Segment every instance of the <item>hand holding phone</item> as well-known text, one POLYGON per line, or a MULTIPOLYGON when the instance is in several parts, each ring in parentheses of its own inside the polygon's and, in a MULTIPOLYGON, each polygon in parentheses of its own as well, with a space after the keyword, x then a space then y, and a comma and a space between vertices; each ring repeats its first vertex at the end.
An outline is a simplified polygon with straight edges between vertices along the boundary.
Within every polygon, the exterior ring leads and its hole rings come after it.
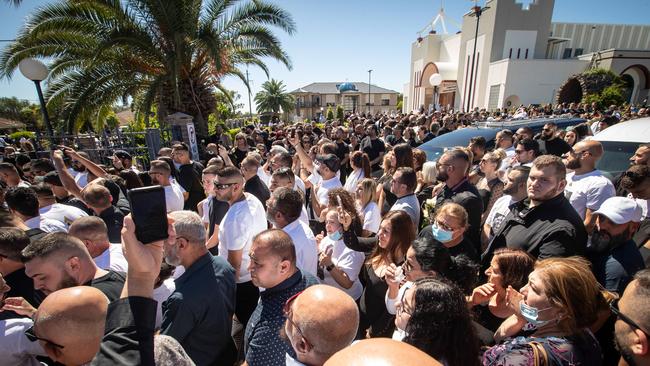
POLYGON ((135 225, 135 230, 136 238, 142 243, 147 244, 168 238, 168 224, 166 202, 164 188, 159 185, 155 186, 139 188, 128 190, 128 197, 132 218, 135 225))

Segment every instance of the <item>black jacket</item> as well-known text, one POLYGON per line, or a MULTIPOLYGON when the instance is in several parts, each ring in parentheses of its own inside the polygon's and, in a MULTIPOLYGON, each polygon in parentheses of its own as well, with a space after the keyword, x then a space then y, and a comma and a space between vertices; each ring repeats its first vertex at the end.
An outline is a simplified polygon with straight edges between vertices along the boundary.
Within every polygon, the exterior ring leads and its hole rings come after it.
POLYGON ((506 217, 482 256, 482 263, 484 267, 489 266, 493 254, 496 249, 505 247, 525 250, 535 258, 542 259, 552 257, 566 257, 574 255, 584 255, 587 241, 587 235, 583 221, 563 194, 559 195, 534 207, 530 208, 528 199, 512 204, 509 213, 506 217))

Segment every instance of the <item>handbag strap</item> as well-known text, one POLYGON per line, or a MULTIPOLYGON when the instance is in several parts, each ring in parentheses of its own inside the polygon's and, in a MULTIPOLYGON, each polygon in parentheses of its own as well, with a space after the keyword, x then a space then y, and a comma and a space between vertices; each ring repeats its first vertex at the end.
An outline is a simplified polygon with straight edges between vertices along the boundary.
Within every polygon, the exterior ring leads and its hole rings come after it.
POLYGON ((548 355, 544 347, 540 342, 532 341, 528 343, 531 347, 533 351, 534 366, 549 366, 548 355))

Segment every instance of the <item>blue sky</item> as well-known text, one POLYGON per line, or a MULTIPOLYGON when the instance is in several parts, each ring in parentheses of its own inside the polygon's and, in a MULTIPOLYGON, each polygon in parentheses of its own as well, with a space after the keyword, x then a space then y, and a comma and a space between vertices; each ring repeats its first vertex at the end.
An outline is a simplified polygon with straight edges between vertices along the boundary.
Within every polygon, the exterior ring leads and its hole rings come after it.
MULTIPOLYGON (((284 81, 289 91, 312 82, 323 81, 368 81, 367 69, 372 69, 372 83, 387 88, 402 92, 404 83, 408 81, 411 42, 417 37, 416 33, 432 20, 441 6, 441 0, 283 0, 275 1, 292 14, 297 25, 297 32, 292 37, 282 33, 277 33, 293 63, 293 69, 289 70, 278 62, 268 61, 270 77, 284 81)), ((615 2, 603 0, 556 0, 554 10, 553 21, 634 24, 647 24, 650 11, 650 0, 619 0, 615 2)), ((12 39, 22 26, 26 17, 37 7, 54 1, 42 0, 25 0, 17 9, 4 0, 0 0, 0 39, 12 39)), ((17 71, 11 81, 0 80, 0 96, 15 96, 22 99, 36 100, 36 92, 32 84, 17 71)), ((446 14, 458 23, 462 22, 462 15, 474 4, 470 0, 446 0, 444 4, 446 14)), ((247 90, 240 80, 233 78, 222 81, 226 87, 238 91, 242 96, 241 102, 245 104, 244 110, 248 112, 248 101, 247 90)), ((267 77, 260 69, 250 68, 250 75, 253 97, 267 77)), ((455 32, 457 28, 448 23, 449 32, 455 32)), ((517 0, 524 4, 533 0, 517 0)), ((7 44, 0 42, 0 48, 7 44)))

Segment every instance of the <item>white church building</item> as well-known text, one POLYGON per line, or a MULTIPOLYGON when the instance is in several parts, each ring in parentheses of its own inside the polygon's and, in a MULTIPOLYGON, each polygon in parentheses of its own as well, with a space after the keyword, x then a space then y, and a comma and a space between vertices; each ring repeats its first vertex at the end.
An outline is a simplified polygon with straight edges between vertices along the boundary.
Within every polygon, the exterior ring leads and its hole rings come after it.
POLYGON ((561 102, 579 101, 582 94, 579 83, 566 83, 572 76, 594 67, 610 69, 622 77, 626 85, 626 97, 631 104, 647 101, 650 88, 650 25, 591 24, 579 23, 555 23, 551 21, 555 0, 488 0, 483 7, 476 7, 464 16, 460 31, 455 34, 439 34, 435 29, 440 16, 412 44, 409 82, 404 86, 404 111, 445 107, 465 111, 477 108, 495 109, 515 107, 521 105, 554 103, 561 102), (579 89, 561 92, 561 87, 579 89))

